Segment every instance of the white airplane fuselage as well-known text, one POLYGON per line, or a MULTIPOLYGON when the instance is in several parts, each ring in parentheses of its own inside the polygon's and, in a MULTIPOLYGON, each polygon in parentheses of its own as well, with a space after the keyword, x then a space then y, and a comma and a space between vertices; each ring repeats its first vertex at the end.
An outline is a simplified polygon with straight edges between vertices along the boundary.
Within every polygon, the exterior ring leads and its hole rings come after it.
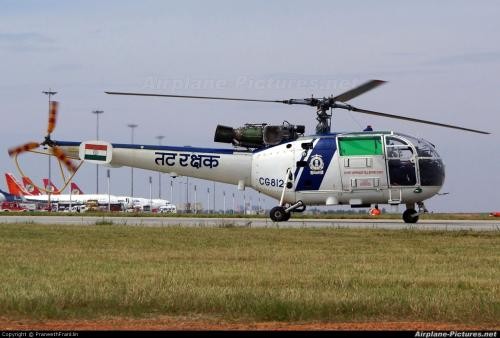
MULTIPOLYGON (((67 204, 71 203, 76 204, 85 204, 90 201, 97 201, 98 204, 105 204, 109 203, 114 204, 120 203, 117 196, 110 195, 108 200, 108 195, 102 194, 60 194, 58 195, 50 195, 50 199, 51 203, 62 203, 67 204)), ((27 201, 49 202, 49 195, 43 194, 45 195, 28 195, 24 196, 27 201)))

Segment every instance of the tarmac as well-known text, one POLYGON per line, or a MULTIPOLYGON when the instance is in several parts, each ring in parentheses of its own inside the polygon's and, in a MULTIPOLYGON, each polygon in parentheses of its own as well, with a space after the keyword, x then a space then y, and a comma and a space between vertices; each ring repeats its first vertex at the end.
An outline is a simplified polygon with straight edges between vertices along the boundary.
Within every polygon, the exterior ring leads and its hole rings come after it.
POLYGON ((370 219, 291 219, 287 222, 274 222, 267 218, 206 218, 184 217, 109 217, 87 216, 44 216, 20 215, 0 216, 0 223, 39 224, 82 225, 92 225, 109 223, 116 225, 120 225, 154 227, 169 226, 194 227, 233 227, 284 228, 353 228, 376 229, 404 229, 450 231, 500 231, 500 220, 478 220, 474 221, 468 220, 421 220, 415 224, 407 224, 400 220, 370 219))

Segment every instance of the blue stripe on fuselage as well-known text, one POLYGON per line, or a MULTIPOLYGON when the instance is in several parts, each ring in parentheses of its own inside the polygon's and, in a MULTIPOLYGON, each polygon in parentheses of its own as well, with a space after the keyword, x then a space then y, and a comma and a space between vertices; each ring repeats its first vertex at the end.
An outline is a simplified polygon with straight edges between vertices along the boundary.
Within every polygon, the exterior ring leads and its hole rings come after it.
MULTIPOLYGON (((238 152, 232 149, 216 148, 207 148, 197 147, 183 146, 185 147, 179 146, 171 146, 149 145, 142 145, 122 144, 118 144, 112 143, 113 148, 120 149, 126 148, 127 149, 135 149, 158 150, 163 150, 181 152, 189 152, 204 153, 227 154, 232 154, 238 152)), ((240 152, 245 152, 244 150, 240 152)))
POLYGON ((320 186, 329 167, 331 161, 336 150, 336 138, 320 138, 309 157, 308 163, 306 167, 304 167, 301 175, 298 179, 296 187, 296 191, 309 190, 319 190, 320 186), (323 170, 311 170, 311 162, 319 157, 323 163, 323 170))
MULTIPOLYGON (((170 146, 152 145, 130 144, 122 144, 112 143, 113 148, 120 149, 136 149, 157 150, 161 150, 181 152, 211 153, 220 154, 231 154, 245 152, 251 152, 246 150, 238 150, 223 148, 207 148, 197 147, 183 146, 170 146)), ((82 142, 62 141, 55 141, 56 145, 61 146, 79 146, 82 142)))

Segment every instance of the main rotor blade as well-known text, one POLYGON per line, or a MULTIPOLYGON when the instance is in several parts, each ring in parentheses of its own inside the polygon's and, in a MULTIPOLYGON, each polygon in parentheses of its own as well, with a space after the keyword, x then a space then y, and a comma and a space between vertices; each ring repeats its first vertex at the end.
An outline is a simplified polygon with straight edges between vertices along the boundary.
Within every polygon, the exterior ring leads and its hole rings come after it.
POLYGON ((403 116, 384 113, 367 110, 358 108, 348 105, 344 106, 338 106, 336 107, 366 114, 379 116, 397 119, 409 121, 413 122, 426 124, 439 126, 449 128, 467 131, 476 133, 485 134, 491 134, 488 132, 452 125, 446 124, 425 120, 419 119, 403 116))
POLYGON ((219 100, 240 101, 261 102, 282 103, 286 102, 283 100, 270 100, 252 99, 236 98, 220 97, 198 96, 176 95, 161 94, 141 93, 119 92, 113 92, 105 91, 106 94, 115 95, 123 95, 138 96, 159 97, 182 98, 198 99, 219 100))
POLYGON ((385 83, 386 83, 386 81, 380 80, 371 80, 359 86, 354 88, 334 97, 332 101, 346 102, 379 86, 385 83))

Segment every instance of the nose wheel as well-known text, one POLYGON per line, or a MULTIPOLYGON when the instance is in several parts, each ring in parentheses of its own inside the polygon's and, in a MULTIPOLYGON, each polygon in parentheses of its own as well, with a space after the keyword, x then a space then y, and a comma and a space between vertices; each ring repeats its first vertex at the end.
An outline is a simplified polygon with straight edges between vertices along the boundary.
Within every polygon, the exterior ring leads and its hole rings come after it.
POLYGON ((287 221, 289 220, 291 215, 290 212, 286 212, 284 207, 278 206, 273 208, 272 208, 270 212, 270 217, 272 221, 277 222, 282 222, 287 221))
POLYGON ((405 223, 417 223, 419 216, 418 212, 415 209, 411 208, 407 208, 403 213, 402 217, 405 223))
POLYGON ((403 214, 402 217, 405 223, 416 223, 419 219, 419 215, 428 212, 423 202, 417 202, 418 210, 417 212, 414 208, 414 204, 406 204, 407 208, 403 214))
POLYGON ((281 222, 290 220, 291 212, 304 212, 306 208, 306 205, 300 200, 287 207, 283 206, 277 206, 271 209, 270 214, 270 218, 275 222, 281 222))

